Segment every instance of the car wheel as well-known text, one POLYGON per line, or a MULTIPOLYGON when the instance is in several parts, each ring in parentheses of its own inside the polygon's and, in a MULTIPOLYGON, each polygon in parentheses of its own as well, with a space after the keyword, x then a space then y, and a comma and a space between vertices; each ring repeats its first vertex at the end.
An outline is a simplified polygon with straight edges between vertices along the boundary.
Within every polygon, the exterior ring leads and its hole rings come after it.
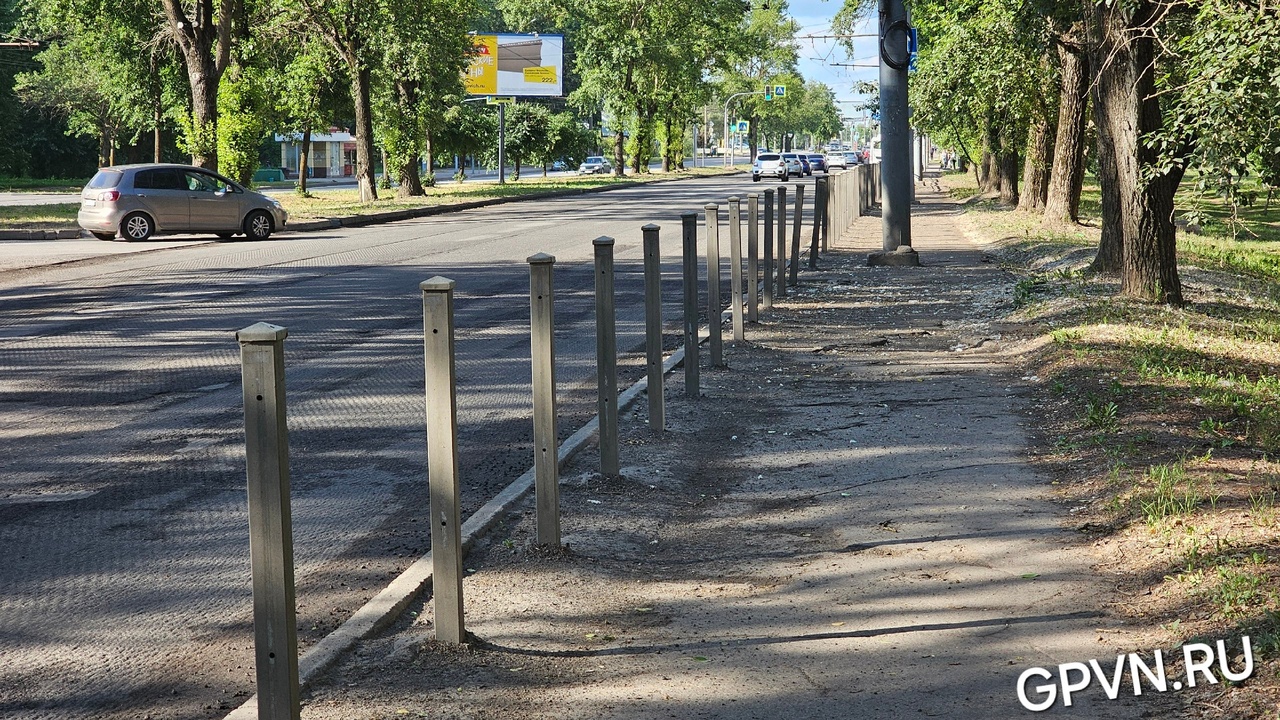
POLYGON ((107 241, 113 241, 116 237, 116 233, 108 232, 95 232, 97 231, 91 233, 92 235, 100 240, 107 241))
POLYGON ((789 181, 790 177, 791 176, 787 175, 780 178, 780 182, 785 182, 789 181))
POLYGON ((154 224, 151 218, 145 214, 140 212, 128 214, 121 222, 121 235, 128 241, 144 241, 150 238, 154 232, 154 224))
POLYGON ((759 182, 761 178, 757 175, 753 175, 753 179, 752 177, 753 182, 759 182))
POLYGON ((244 222, 244 233, 249 240, 265 240, 269 238, 274 229, 272 220, 269 214, 261 210, 256 210, 248 214, 244 222))

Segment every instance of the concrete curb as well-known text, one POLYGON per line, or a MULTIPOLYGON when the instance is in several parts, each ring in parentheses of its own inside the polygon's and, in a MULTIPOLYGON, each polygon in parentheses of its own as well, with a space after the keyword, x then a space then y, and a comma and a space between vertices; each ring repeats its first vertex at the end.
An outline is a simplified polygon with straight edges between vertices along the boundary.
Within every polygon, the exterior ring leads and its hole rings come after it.
POLYGON ((65 229, 42 229, 23 230, 0 230, 0 240, 19 240, 34 241, 45 240, 74 239, 91 236, 86 232, 80 229, 65 229))
MULTIPOLYGON (((725 177, 744 174, 742 169, 719 175, 689 175, 667 178, 646 182, 628 181, 610 185, 588 188, 575 188, 486 199, 443 205, 366 214, 331 217, 288 224, 279 233, 324 231, 342 227, 359 227, 413 219, 521 201, 550 199, 632 188, 648 185, 710 177, 725 177)), ((0 230, 0 240, 39 240, 72 239, 91 236, 87 232, 77 229, 57 229, 53 230, 0 230)))
MULTIPOLYGON (((299 681, 302 688, 336 661, 357 642, 393 624, 407 607, 429 587, 432 577, 432 553, 427 552, 336 629, 307 651, 299 660, 299 681)), ((463 555, 533 488, 534 470, 530 468, 467 519, 461 529, 463 555)), ((561 469, 585 447, 598 430, 599 419, 597 415, 560 444, 557 458, 561 469)), ((618 407, 620 411, 629 407, 647 388, 647 377, 643 377, 618 396, 618 407)), ((256 694, 228 715, 223 720, 257 720, 257 698, 256 694)), ((670 374, 684 359, 684 350, 681 346, 663 362, 663 375, 670 374)), ((700 337, 699 344, 706 338, 700 337)))

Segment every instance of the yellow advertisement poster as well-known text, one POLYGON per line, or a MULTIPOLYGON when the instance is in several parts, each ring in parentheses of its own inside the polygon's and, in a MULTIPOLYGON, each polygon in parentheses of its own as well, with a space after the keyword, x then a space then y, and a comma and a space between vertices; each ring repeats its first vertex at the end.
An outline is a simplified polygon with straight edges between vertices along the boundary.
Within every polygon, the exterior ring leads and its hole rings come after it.
POLYGON ((564 37, 559 35, 530 35, 499 34, 473 36, 476 53, 464 75, 465 88, 470 95, 528 96, 557 97, 563 95, 563 67, 564 37))
POLYGON ((531 67, 522 69, 524 82, 528 83, 545 84, 552 84, 557 83, 558 77, 557 72, 557 68, 553 66, 542 66, 538 67, 531 67))
POLYGON ((476 52, 465 74, 464 82, 466 90, 469 94, 480 95, 492 95, 497 93, 497 49, 498 45, 497 36, 493 35, 479 35, 474 37, 476 52))

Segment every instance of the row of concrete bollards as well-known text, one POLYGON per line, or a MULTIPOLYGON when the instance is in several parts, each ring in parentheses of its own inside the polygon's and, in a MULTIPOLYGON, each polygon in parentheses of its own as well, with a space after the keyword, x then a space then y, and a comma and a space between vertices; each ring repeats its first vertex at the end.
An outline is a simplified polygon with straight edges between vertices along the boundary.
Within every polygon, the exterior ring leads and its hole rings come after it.
MULTIPOLYGON (((258 710, 260 720, 298 720, 300 709, 283 347, 288 329, 260 322, 236 333, 242 356, 258 710)), ((435 632, 439 642, 458 643, 466 641, 463 607, 463 563, 458 468, 453 279, 434 277, 421 283, 424 329, 426 432, 435 632)), ((734 342, 745 342, 745 322, 758 322, 761 309, 768 309, 798 281, 804 186, 796 186, 789 263, 787 256, 787 187, 764 191, 762 239, 759 195, 747 197, 747 269, 743 278, 741 199, 728 198, 731 324, 734 342)), ((560 545, 559 474, 554 335, 554 256, 541 253, 529 257, 536 542, 548 545, 560 545)), ((602 474, 619 475, 618 400, 612 237, 594 239, 599 443, 602 474)), ((871 170, 832 174, 817 180, 808 267, 816 270, 818 253, 827 248, 829 231, 843 232, 878 193, 877 167, 871 170)), ((659 225, 641 227, 643 239, 648 416, 651 430, 665 431, 659 225)), ((699 359, 697 213, 682 213, 684 371, 687 397, 700 397, 699 359)), ((705 209, 710 366, 724 366, 718 205, 708 204, 705 209)))

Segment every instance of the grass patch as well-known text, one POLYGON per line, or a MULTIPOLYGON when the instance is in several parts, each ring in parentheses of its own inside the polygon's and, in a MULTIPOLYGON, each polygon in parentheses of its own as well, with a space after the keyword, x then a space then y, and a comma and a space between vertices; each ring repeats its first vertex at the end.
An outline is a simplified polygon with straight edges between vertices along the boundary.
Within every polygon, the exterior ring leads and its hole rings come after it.
POLYGON ((14 177, 0 177, 0 192, 79 192, 88 182, 89 178, 76 179, 72 178, 36 178, 14 177))
POLYGON ((57 229, 77 227, 76 218, 80 207, 78 203, 20 206, 0 206, 0 229, 57 229))
MULTIPOLYGON (((1280 488, 1280 366, 1280 246, 1255 226, 1256 235, 1237 240, 1225 223, 1206 223, 1204 235, 1179 234, 1179 259, 1187 304, 1179 308, 1132 302, 1118 295, 1118 278, 1086 273, 1098 240, 1097 187, 1086 185, 1082 225, 1046 228, 1035 215, 979 203, 969 205, 962 220, 973 235, 990 241, 987 254, 1011 273, 1008 290, 1014 308, 1001 325, 1026 328, 1020 374, 1037 378, 1029 423, 1038 465, 1051 475, 1074 524, 1092 541, 1106 574, 1119 584, 1115 607, 1136 629, 1163 634, 1163 644, 1174 652, 1179 643, 1195 638, 1228 638, 1251 634, 1260 664, 1256 676, 1280 676, 1280 598, 1274 590, 1280 577, 1280 516, 1276 509, 1280 488)), ((1248 696, 1222 694, 1212 700, 1223 712, 1185 712, 1184 716, 1274 718, 1280 687, 1247 687, 1248 696)), ((1245 219, 1265 225, 1280 219, 1280 202, 1267 211, 1259 203, 1245 219)), ((1180 700, 1201 709, 1206 697, 1190 692, 1180 700)))

